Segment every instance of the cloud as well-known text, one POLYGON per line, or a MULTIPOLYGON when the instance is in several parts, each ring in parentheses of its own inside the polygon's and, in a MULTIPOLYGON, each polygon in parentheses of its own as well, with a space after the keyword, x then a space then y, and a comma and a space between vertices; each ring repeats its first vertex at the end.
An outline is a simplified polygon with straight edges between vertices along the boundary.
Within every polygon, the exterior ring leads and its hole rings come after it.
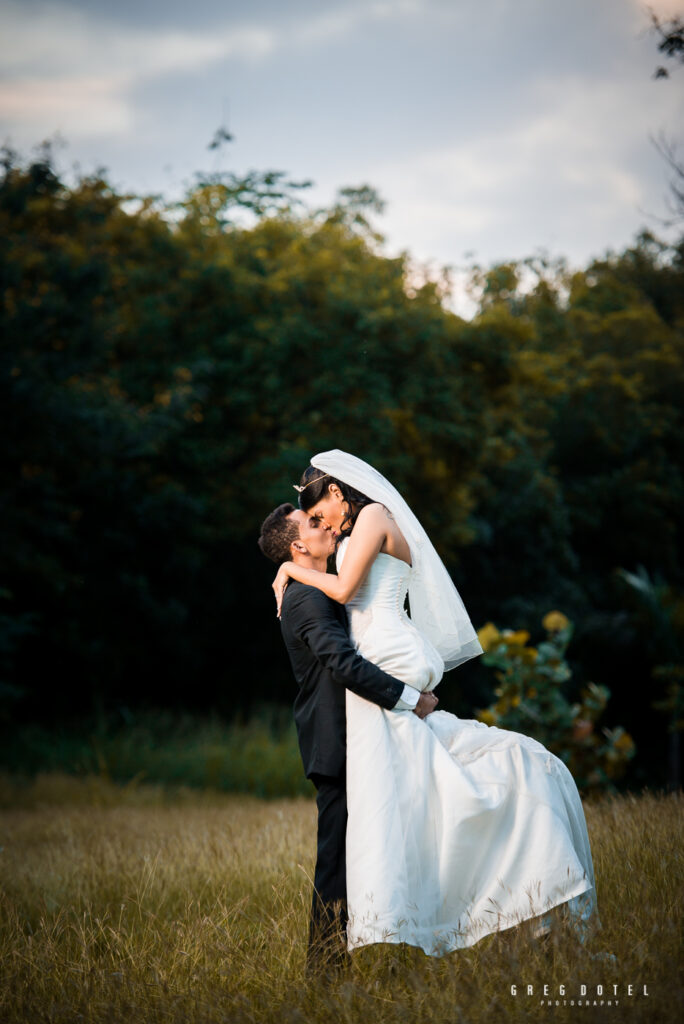
POLYGON ((0 86, 0 114, 5 122, 14 122, 30 129, 34 125, 50 125, 50 131, 59 130, 76 136, 86 134, 92 136, 124 133, 132 127, 131 110, 122 95, 126 85, 125 77, 80 75, 71 78, 61 77, 48 82, 46 87, 46 80, 26 77, 15 87, 3 82, 0 86))
POLYGON ((0 84, 0 118, 10 126, 20 126, 27 132, 60 130, 71 137, 124 133, 136 122, 130 94, 134 86, 166 74, 192 71, 226 58, 259 59, 271 52, 276 42, 268 30, 256 27, 224 28, 214 32, 195 33, 114 25, 62 4, 48 3, 30 11, 15 3, 4 10, 0 54, 4 68, 4 79, 0 84))
POLYGON ((74 66, 82 73, 120 73, 130 77, 149 77, 170 71, 190 69, 221 57, 238 55, 246 59, 265 56, 274 46, 274 38, 269 30, 257 27, 217 27, 215 31, 184 32, 174 29, 122 26, 62 3, 48 2, 29 10, 20 2, 5 4, 0 50, 5 72, 17 76, 26 73, 44 76, 52 82, 59 77, 72 74, 74 66))
MULTIPOLYGON (((412 155, 398 169, 394 164, 378 165, 367 174, 371 180, 384 182, 383 193, 388 202, 386 229, 389 240, 411 238, 416 256, 453 262, 455 253, 484 249, 488 259, 519 257, 534 237, 537 246, 554 249, 560 246, 566 255, 583 260, 589 248, 597 252, 618 233, 626 235, 645 219, 644 208, 651 198, 641 164, 653 118, 651 94, 637 83, 630 90, 626 81, 588 81, 578 75, 539 80, 533 88, 534 98, 524 115, 502 130, 412 155), (500 250, 503 237, 508 249, 500 250), (631 114, 626 124, 625 109, 631 114)), ((672 94, 670 102, 673 116, 679 103, 672 94)))
POLYGON ((298 45, 318 44, 333 40, 340 40, 367 24, 390 21, 406 17, 424 15, 430 3, 426 0, 401 0, 378 0, 374 2, 343 6, 294 23, 286 34, 288 42, 298 45))
POLYGON ((419 0, 384 0, 340 6, 302 19, 301 15, 275 28, 256 24, 219 22, 210 29, 190 31, 112 22, 105 13, 91 12, 52 0, 29 7, 16 0, 4 4, 0 55, 4 68, 4 79, 0 84, 0 117, 10 127, 21 126, 26 133, 58 129, 70 137, 126 133, 136 123, 131 94, 136 86, 165 75, 204 71, 216 62, 228 60, 261 61, 278 50, 317 47, 352 34, 365 24, 418 15, 424 7, 419 0))

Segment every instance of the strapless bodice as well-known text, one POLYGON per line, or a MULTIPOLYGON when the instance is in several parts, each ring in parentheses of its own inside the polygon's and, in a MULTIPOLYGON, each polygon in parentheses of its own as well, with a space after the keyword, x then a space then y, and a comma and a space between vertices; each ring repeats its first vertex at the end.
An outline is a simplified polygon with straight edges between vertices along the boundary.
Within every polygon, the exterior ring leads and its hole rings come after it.
MULTIPOLYGON (((405 609, 405 601, 410 582, 412 570, 407 563, 381 551, 376 557, 365 579, 354 596, 346 604, 351 636, 359 653, 394 677, 420 690, 432 689, 442 678, 445 663, 430 641, 414 626, 405 609)), ((338 571, 343 561, 348 539, 344 539, 338 548, 337 561, 338 571)))
POLYGON ((355 595, 347 604, 348 611, 363 611, 372 605, 376 614, 384 613, 391 616, 402 615, 411 571, 411 567, 405 562, 391 555, 380 552, 373 563, 365 580, 355 595))

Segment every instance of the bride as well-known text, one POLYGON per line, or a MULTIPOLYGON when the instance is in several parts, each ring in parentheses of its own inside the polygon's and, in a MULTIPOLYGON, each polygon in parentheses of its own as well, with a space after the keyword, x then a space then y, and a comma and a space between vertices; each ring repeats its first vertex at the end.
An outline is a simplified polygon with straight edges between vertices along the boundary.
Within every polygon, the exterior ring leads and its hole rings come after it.
MULTIPOLYGON (((346 690, 348 816, 346 850, 349 950, 376 942, 408 943, 434 956, 472 945, 487 935, 532 918, 535 936, 549 930, 551 908, 564 904, 582 942, 598 920, 592 859, 582 803, 574 781, 564 762, 531 737, 437 710, 422 720, 409 711, 388 711, 346 690)), ((455 586, 420 523, 398 492, 380 473, 353 455, 335 449, 315 456, 296 487, 301 508, 337 536, 337 576, 284 562, 274 582, 278 611, 289 578, 313 586, 346 606, 352 639, 360 654, 418 692, 433 690, 446 671, 482 653, 482 648, 455 586), (408 595, 410 618, 403 606, 408 595)))

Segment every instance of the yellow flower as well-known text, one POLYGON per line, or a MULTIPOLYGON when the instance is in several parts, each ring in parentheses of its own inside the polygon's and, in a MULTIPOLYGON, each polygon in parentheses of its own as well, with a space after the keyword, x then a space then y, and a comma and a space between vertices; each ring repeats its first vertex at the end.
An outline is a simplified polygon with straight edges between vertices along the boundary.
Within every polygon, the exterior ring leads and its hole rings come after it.
POLYGON ((532 687, 530 687, 527 691, 526 696, 529 698, 533 698, 537 696, 537 692, 536 688, 532 687))
POLYGON ((524 646, 530 638, 530 633, 524 629, 516 632, 508 631, 504 634, 504 640, 507 646, 524 646))
POLYGON ((635 746, 631 736, 625 732, 615 741, 614 747, 621 751, 630 751, 635 746))
POLYGON ((488 622, 477 633, 478 639, 485 653, 486 652, 497 645, 501 640, 501 635, 498 630, 492 622, 488 622))
POLYGON ((569 624, 569 620, 561 611, 553 610, 545 615, 542 620, 542 624, 547 631, 551 632, 560 631, 566 628, 569 624))
POLYGON ((520 704, 521 700, 521 699, 520 695, 515 694, 511 699, 511 706, 516 707, 520 704))
POLYGON ((493 725, 495 720, 492 712, 486 709, 477 712, 478 720, 483 722, 488 725, 493 725))

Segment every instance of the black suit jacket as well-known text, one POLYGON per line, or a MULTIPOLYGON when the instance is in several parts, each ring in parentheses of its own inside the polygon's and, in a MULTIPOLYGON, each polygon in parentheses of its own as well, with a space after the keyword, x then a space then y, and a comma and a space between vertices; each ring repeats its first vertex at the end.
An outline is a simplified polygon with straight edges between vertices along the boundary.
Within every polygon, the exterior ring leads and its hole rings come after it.
POLYGON ((285 591, 281 611, 281 628, 299 691, 294 703, 294 715, 304 769, 307 777, 315 773, 340 777, 345 771, 346 748, 345 687, 386 709, 392 709, 403 692, 403 684, 358 654, 349 636, 345 608, 316 588, 291 580, 285 591))

